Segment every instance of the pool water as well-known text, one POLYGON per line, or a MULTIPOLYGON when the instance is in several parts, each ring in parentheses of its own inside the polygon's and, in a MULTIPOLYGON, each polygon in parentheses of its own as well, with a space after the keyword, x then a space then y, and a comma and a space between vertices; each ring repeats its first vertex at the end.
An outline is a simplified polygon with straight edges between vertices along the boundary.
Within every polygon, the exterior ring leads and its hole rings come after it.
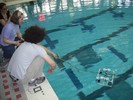
MULTIPOLYGON (((44 72, 48 79, 50 83, 60 100, 133 100, 133 73, 133 41, 132 37, 133 31, 133 0, 43 0, 38 0, 34 3, 32 2, 8 7, 12 10, 20 9, 25 15, 24 21, 21 26, 21 32, 23 33, 26 28, 32 25, 37 25, 46 29, 48 35, 41 44, 45 46, 56 53, 57 53, 60 58, 59 60, 55 60, 57 63, 57 67, 52 74, 47 74, 48 64, 44 67, 44 72), (110 78, 114 81, 111 85, 99 84, 96 79, 99 69, 104 69, 102 68, 107 68, 115 73, 115 78, 110 78)), ((107 71, 105 78, 109 78, 107 71)), ((108 82, 108 79, 103 82, 108 82)))

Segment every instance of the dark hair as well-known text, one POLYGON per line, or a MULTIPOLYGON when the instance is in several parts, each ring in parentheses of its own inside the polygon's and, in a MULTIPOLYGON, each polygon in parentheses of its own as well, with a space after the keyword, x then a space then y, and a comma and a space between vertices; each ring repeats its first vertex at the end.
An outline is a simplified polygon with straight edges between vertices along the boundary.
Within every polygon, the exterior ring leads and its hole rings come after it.
POLYGON ((40 42, 44 39, 45 36, 46 38, 46 33, 44 28, 41 28, 37 26, 32 26, 30 27, 26 30, 24 35, 23 36, 23 37, 26 42, 35 43, 36 44, 40 42))
POLYGON ((0 10, 4 9, 3 8, 3 6, 7 5, 4 3, 0 3, 0 10))
POLYGON ((12 15, 10 21, 14 23, 14 24, 18 24, 19 26, 19 19, 22 17, 23 13, 18 10, 16 10, 12 15))

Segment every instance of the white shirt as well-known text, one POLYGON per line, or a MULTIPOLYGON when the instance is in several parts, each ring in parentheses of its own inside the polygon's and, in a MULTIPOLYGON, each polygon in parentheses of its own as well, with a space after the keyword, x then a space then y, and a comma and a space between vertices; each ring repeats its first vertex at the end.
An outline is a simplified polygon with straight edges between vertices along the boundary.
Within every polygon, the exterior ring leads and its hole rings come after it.
POLYGON ((44 58, 45 56, 46 55, 47 55, 46 51, 41 47, 38 45, 31 43, 25 42, 23 43, 17 48, 12 57, 10 61, 8 66, 8 70, 10 73, 12 75, 17 78, 22 80, 23 79, 25 74, 26 74, 26 71, 30 64, 31 64, 35 57, 40 56, 44 58))

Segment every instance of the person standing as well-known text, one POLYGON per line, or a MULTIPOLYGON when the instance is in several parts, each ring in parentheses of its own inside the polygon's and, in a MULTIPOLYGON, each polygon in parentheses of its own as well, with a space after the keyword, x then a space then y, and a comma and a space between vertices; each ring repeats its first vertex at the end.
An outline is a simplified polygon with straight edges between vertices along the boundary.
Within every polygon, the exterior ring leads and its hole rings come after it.
POLYGON ((3 28, 10 20, 11 14, 7 7, 8 6, 4 3, 0 3, 0 35, 3 28))
POLYGON ((23 13, 18 10, 16 10, 12 15, 9 22, 4 26, 1 33, 0 42, 3 52, 3 57, 6 59, 10 59, 14 52, 16 48, 15 47, 15 46, 19 46, 24 39, 22 38, 22 34, 21 34, 19 26, 20 26, 20 25, 23 21, 23 13), (16 36, 20 39, 16 41, 16 39, 15 41, 16 36))

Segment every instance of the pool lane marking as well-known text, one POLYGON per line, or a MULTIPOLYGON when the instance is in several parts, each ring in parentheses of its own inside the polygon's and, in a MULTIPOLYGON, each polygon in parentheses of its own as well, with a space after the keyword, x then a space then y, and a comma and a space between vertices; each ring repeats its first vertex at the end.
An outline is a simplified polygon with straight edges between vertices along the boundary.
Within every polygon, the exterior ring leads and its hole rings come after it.
POLYGON ((65 70, 71 80, 77 89, 79 89, 83 88, 83 85, 78 78, 70 68, 65 70))
MULTIPOLYGON (((65 28, 70 27, 78 26, 77 23, 80 23, 82 25, 81 23, 85 20, 87 20, 100 15, 106 13, 107 11, 111 11, 115 10, 118 6, 113 6, 115 7, 111 7, 96 14, 94 14, 90 16, 80 18, 75 20, 70 23, 72 24, 70 24, 59 26, 60 28, 53 29, 51 30, 47 30, 47 32, 48 34, 53 32, 62 31, 60 30, 65 30, 65 28)), ((45 41, 48 43, 44 45, 47 47, 51 47, 49 48, 54 49, 55 48, 55 44, 59 43, 58 42, 58 40, 51 41, 50 37, 47 36, 45 41)), ((91 25, 84 25, 84 27, 80 29, 83 31, 89 30, 91 33, 92 31, 95 27, 93 24, 91 25)))
POLYGON ((63 59, 65 61, 70 59, 75 56, 83 50, 89 48, 98 44, 104 43, 105 42, 111 40, 112 36, 113 37, 119 36, 117 35, 120 34, 122 32, 126 31, 130 28, 133 27, 133 22, 130 23, 126 25, 128 26, 121 26, 120 29, 119 29, 116 31, 112 32, 112 34, 110 34, 107 36, 99 39, 95 42, 90 44, 85 45, 81 47, 79 47, 79 49, 73 51, 68 53, 68 54, 65 55, 60 58, 63 59))
POLYGON ((125 55, 120 52, 112 46, 108 46, 107 48, 120 59, 124 62, 127 62, 128 60, 129 59, 125 57, 125 55))
POLYGON ((76 23, 81 23, 83 21, 96 17, 105 13, 109 11, 111 11, 115 10, 118 6, 117 5, 112 7, 111 7, 105 10, 103 10, 98 13, 94 14, 90 16, 83 17, 78 19, 76 19, 69 24, 58 26, 60 28, 50 29, 52 30, 47 30, 47 32, 48 34, 59 31, 64 30, 66 29, 64 28, 70 27, 74 27, 79 25, 76 23))

